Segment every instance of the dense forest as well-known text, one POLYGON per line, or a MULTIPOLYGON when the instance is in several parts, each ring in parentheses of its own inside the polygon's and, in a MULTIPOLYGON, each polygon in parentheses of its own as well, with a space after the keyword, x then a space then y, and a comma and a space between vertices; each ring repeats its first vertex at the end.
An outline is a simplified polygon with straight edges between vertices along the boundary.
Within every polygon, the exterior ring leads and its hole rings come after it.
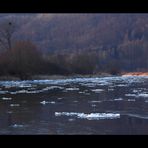
POLYGON ((81 74, 96 74, 104 72, 114 74, 126 71, 148 71, 148 14, 1 14, 0 17, 0 75, 11 75, 18 76, 22 79, 27 79, 29 76, 37 74, 49 75, 58 74, 62 75, 81 74))

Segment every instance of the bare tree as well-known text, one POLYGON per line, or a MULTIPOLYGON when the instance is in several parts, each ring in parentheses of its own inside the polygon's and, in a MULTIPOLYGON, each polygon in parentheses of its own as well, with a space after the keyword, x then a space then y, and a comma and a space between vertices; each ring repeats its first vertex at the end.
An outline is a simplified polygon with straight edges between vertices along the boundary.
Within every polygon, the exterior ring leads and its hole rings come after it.
POLYGON ((12 21, 8 21, 6 22, 2 22, 0 25, 0 44, 1 48, 6 49, 4 50, 9 50, 10 51, 12 47, 12 36, 15 31, 15 27, 14 23, 10 22, 12 21))

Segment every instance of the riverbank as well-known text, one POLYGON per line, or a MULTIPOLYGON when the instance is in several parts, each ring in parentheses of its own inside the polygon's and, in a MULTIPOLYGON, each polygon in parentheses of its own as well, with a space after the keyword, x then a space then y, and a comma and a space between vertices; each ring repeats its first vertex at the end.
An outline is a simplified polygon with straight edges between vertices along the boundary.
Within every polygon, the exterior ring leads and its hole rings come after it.
MULTIPOLYGON (((78 78, 88 78, 99 77, 103 77, 112 76, 111 74, 105 73, 98 73, 100 74, 86 75, 36 75, 32 76, 27 80, 52 80, 63 79, 78 78)), ((18 77, 12 76, 0 76, 0 80, 3 81, 9 81, 7 80, 11 81, 13 81, 22 80, 18 77)))
MULTIPOLYGON (((108 73, 101 73, 89 75, 36 75, 32 76, 27 80, 51 80, 64 79, 79 78, 87 78, 102 77, 117 76, 148 76, 148 72, 123 72, 117 75, 112 75, 108 73)), ((18 77, 12 76, 0 76, 0 81, 15 81, 22 80, 18 77)))
POLYGON ((130 72, 126 73, 123 73, 120 75, 125 76, 148 76, 148 72, 130 72))

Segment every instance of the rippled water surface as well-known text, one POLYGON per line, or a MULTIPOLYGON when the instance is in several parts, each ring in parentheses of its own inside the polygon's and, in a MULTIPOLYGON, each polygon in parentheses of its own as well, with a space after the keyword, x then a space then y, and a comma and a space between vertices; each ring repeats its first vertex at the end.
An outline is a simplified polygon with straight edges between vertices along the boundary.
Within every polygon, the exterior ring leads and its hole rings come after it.
POLYGON ((111 77, 89 78, 61 79, 63 80, 45 80, 23 81, 0 81, 0 134, 63 134, 110 134, 148 134, 148 77, 132 76, 127 77, 111 77))

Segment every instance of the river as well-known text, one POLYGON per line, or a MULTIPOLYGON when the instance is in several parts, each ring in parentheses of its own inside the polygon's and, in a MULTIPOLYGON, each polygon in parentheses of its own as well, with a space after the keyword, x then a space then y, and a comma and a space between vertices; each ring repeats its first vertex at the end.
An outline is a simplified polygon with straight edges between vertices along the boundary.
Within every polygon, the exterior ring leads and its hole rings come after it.
POLYGON ((43 134, 52 135, 119 135, 148 134, 148 76, 116 76, 114 77, 81 78, 54 80, 39 80, 17 81, 0 81, 0 135, 41 135, 43 134))

